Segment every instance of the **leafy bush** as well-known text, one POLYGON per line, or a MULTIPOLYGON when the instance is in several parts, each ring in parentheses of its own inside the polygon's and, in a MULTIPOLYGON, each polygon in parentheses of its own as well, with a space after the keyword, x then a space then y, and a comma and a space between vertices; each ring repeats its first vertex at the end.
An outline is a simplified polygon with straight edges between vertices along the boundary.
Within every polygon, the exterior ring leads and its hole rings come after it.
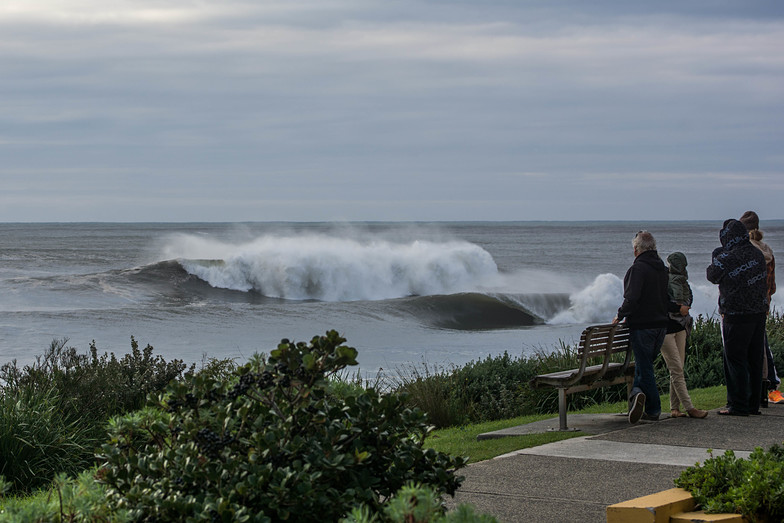
POLYGON ((18 389, 14 391, 4 391, 0 397, 0 476, 4 476, 12 491, 28 491, 48 484, 58 472, 75 473, 83 469, 82 465, 91 459, 97 442, 75 421, 68 421, 60 413, 56 392, 51 389, 38 390, 18 389))
POLYGON ((147 520, 290 521, 335 521, 348 514, 352 507, 362 502, 378 513, 383 502, 412 479, 432 487, 438 495, 454 493, 462 480, 454 473, 467 462, 464 458, 454 458, 421 446, 431 429, 422 411, 406 408, 402 394, 380 394, 374 389, 361 389, 338 398, 329 392, 329 380, 348 365, 356 365, 356 350, 343 344, 345 340, 333 331, 308 343, 283 341, 266 360, 258 355, 236 371, 237 380, 216 380, 199 374, 187 383, 171 382, 166 394, 160 397, 157 406, 112 420, 110 442, 103 446, 99 479, 107 485, 109 500, 135 517, 147 520))
POLYGON ((341 523, 498 523, 494 517, 487 515, 477 515, 471 505, 463 504, 451 512, 445 513, 439 497, 432 489, 410 482, 401 488, 388 502, 380 513, 375 513, 365 505, 353 509, 348 517, 341 520, 341 523))
POLYGON ((57 475, 50 489, 28 497, 3 499, 2 492, 2 485, 0 485, 0 520, 7 522, 71 522, 82 521, 112 523, 123 523, 130 520, 126 511, 112 509, 106 501, 106 487, 96 482, 93 476, 94 470, 81 472, 76 478, 69 478, 63 473, 57 475))
MULTIPOLYGON (((57 472, 75 473, 93 466, 98 444, 106 439, 106 422, 113 415, 127 412, 144 406, 148 393, 162 391, 170 380, 184 377, 185 364, 178 360, 167 362, 160 356, 153 356, 153 347, 149 345, 142 351, 135 339, 131 337, 131 352, 118 359, 113 353, 100 355, 93 341, 89 354, 79 354, 75 348, 66 346, 67 339, 54 340, 47 351, 32 364, 20 368, 15 360, 0 367, 0 472, 16 490, 26 491, 48 484, 57 472)), ((202 372, 223 376, 231 364, 227 361, 211 361, 203 365, 202 372)), ((188 372, 192 374, 196 371, 193 365, 188 372)))
POLYGON ((0 367, 0 380, 6 383, 4 389, 54 390, 57 394, 58 406, 66 420, 78 420, 82 423, 88 423, 97 434, 103 434, 102 425, 113 415, 141 408, 145 404, 148 393, 162 391, 171 379, 182 377, 186 365, 180 360, 166 361, 160 356, 153 356, 153 346, 147 345, 142 351, 133 336, 131 342, 131 352, 118 359, 114 353, 99 355, 94 341, 90 344, 90 354, 80 354, 75 347, 66 347, 67 339, 54 340, 48 350, 32 364, 20 369, 15 361, 0 367))
POLYGON ((675 485, 689 491, 701 507, 708 513, 740 513, 753 522, 784 521, 784 448, 775 444, 767 453, 758 447, 753 451, 748 460, 737 458, 732 451, 726 451, 724 455, 707 459, 703 464, 688 468, 675 480, 675 485))

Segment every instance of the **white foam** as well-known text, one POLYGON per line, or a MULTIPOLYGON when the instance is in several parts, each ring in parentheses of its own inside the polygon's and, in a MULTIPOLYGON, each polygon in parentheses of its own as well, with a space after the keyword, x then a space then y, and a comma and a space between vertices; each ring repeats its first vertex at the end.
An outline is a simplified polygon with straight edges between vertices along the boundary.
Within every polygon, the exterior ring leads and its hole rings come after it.
POLYGON ((166 257, 179 259, 185 269, 215 287, 245 291, 255 290, 267 296, 291 299, 314 299, 326 301, 377 300, 416 295, 443 294, 475 290, 498 273, 497 266, 489 253, 477 245, 462 241, 422 241, 396 242, 385 240, 364 240, 324 235, 263 236, 250 241, 232 244, 194 236, 184 235, 172 239, 166 249, 166 257), (198 260, 222 260, 222 263, 206 263, 198 260))

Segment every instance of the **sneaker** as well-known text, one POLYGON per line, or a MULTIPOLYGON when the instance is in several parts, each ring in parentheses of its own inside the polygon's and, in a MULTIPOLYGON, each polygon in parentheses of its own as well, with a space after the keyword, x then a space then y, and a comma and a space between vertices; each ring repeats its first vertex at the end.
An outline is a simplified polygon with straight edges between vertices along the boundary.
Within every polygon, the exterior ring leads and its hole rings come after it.
POLYGON ((638 393, 632 398, 629 409, 628 416, 629 423, 634 424, 638 422, 642 416, 644 412, 646 397, 644 393, 638 393))
POLYGON ((654 415, 650 415, 644 412, 640 418, 641 420, 650 421, 659 421, 659 414, 654 415))
POLYGON ((769 392, 768 397, 769 401, 777 404, 784 403, 784 395, 778 390, 774 390, 769 392))

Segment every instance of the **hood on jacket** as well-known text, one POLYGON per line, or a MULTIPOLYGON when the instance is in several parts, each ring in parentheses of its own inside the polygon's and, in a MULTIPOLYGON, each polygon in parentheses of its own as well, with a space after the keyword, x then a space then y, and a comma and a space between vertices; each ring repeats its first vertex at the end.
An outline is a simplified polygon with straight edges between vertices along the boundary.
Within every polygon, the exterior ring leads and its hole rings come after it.
POLYGON ((670 254, 667 258, 667 262, 669 266, 669 273, 678 275, 688 276, 686 268, 687 266, 687 258, 683 253, 679 252, 675 252, 670 254))
POLYGON ((724 225, 719 234, 721 245, 727 250, 731 250, 745 243, 750 243, 748 232, 745 226, 739 221, 734 219, 730 219, 724 222, 724 225))

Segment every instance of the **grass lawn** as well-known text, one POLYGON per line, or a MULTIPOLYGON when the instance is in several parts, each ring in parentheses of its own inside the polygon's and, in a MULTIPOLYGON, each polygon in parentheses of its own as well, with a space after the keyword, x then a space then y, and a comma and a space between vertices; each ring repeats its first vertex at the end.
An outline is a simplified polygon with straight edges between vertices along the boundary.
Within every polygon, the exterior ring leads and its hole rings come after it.
MULTIPOLYGON (((557 441, 587 435, 582 432, 551 432, 477 441, 477 435, 484 433, 525 424, 550 418, 557 417, 557 413, 550 415, 535 415, 449 428, 434 431, 425 443, 425 447, 454 455, 469 456, 469 463, 485 460, 513 451, 537 446, 557 441)), ((691 390, 690 395, 695 406, 704 409, 714 409, 726 404, 726 389, 723 385, 709 388, 691 390)), ((592 413, 612 413, 625 412, 627 408, 625 402, 608 404, 600 404, 578 411, 570 412, 570 414, 592 413)), ((669 412, 669 396, 666 394, 661 396, 663 412, 669 412)))

